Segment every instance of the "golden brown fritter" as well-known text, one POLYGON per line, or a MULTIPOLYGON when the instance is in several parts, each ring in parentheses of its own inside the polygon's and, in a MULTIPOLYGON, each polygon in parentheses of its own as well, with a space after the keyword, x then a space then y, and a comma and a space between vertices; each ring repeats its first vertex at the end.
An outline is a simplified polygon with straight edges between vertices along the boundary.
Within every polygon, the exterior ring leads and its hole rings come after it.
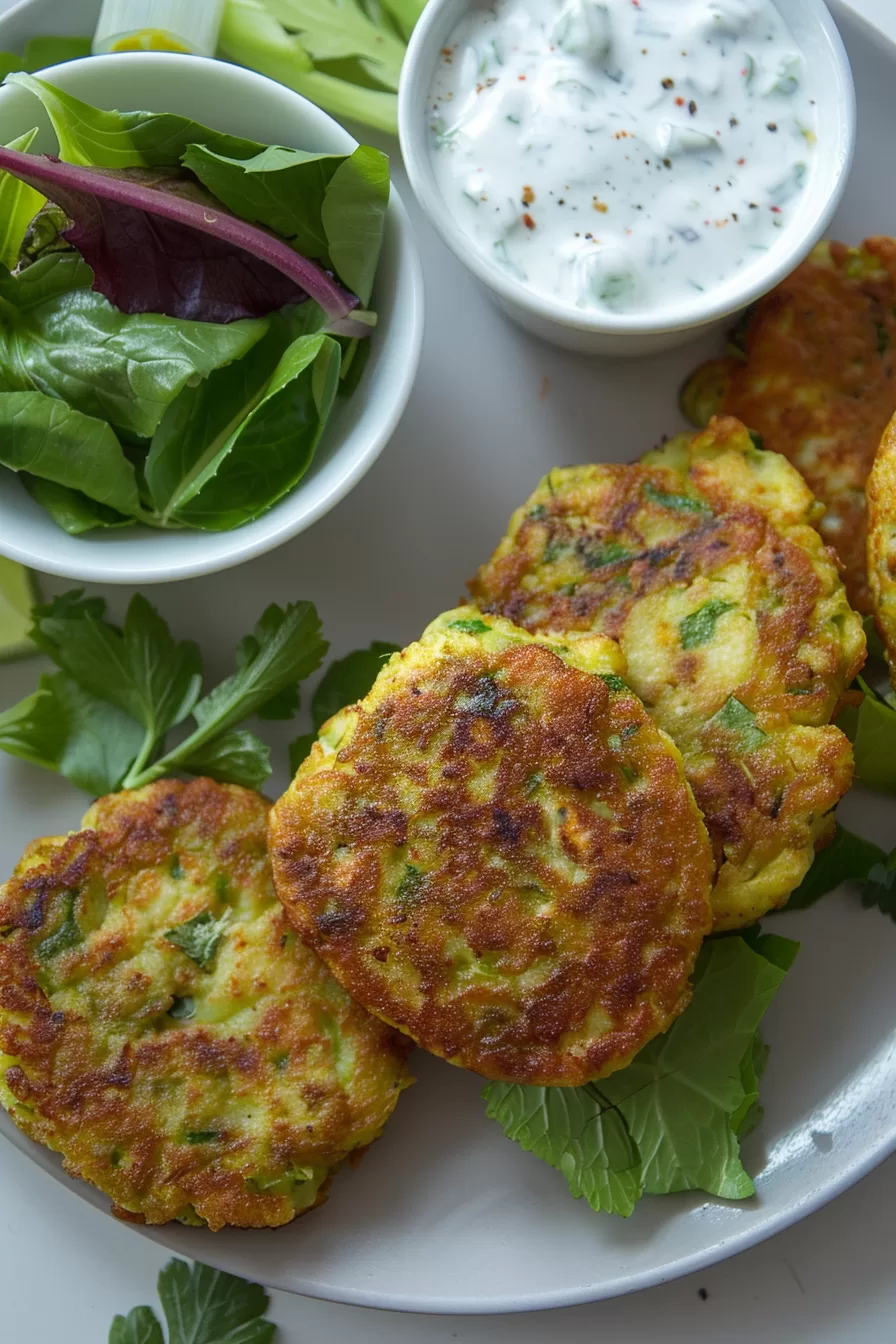
POLYGON ((409 1077, 405 1065, 408 1044, 353 1003, 317 958, 299 943, 274 895, 266 844, 268 801, 248 790, 200 779, 187 784, 171 780, 101 799, 90 810, 79 833, 32 843, 0 897, 0 1099, 25 1134, 64 1155, 65 1168, 108 1194, 120 1215, 138 1221, 263 1227, 283 1225, 324 1200, 332 1170, 379 1135, 409 1077))
POLYGON ((709 888, 712 868, 708 840, 675 751, 622 680, 624 665, 617 646, 599 637, 568 648, 467 608, 439 617, 416 643, 393 657, 364 701, 332 718, 271 817, 271 851, 277 892, 301 935, 358 1001, 434 1053, 491 1078, 524 1083, 578 1085, 622 1067, 687 1005, 695 956, 710 925, 709 888))
POLYGON ((695 424, 704 426, 715 413, 736 416, 761 436, 765 447, 783 454, 799 470, 827 511, 820 525, 823 538, 834 547, 844 566, 850 602, 862 613, 872 610, 866 567, 866 519, 865 486, 883 430, 896 410, 896 239, 873 236, 856 249, 837 242, 821 242, 798 269, 750 310, 729 347, 729 357, 701 367, 682 391, 682 408, 695 424))
POLYGON ((834 561, 813 525, 821 511, 804 482, 782 456, 755 448, 745 428, 733 419, 717 419, 703 435, 679 437, 634 465, 584 466, 552 471, 511 521, 508 533, 470 587, 482 610, 502 614, 530 630, 573 633, 598 631, 619 640, 628 664, 628 682, 683 753, 686 772, 710 832, 718 871, 713 896, 716 929, 744 926, 788 899, 834 824, 830 811, 851 783, 853 758, 848 740, 829 720, 866 655, 861 619, 850 610, 834 561))
POLYGON ((896 689, 896 415, 884 431, 867 485, 868 521, 868 575, 877 625, 887 651, 891 680, 896 689))

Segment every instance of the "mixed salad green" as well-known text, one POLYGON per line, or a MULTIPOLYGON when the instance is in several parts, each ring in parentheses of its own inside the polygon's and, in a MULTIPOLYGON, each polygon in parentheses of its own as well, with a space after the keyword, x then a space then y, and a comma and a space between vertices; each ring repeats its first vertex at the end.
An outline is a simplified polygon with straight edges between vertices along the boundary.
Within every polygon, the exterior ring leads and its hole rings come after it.
POLYGON ((159 528, 233 529, 261 515, 296 485, 312 460, 338 393, 352 394, 376 319, 369 309, 389 195, 388 158, 363 145, 348 155, 321 155, 238 139, 172 114, 103 112, 24 72, 7 76, 42 101, 58 139, 60 159, 29 154, 35 131, 0 151, 0 465, 17 472, 34 498, 71 534, 140 522, 159 528))

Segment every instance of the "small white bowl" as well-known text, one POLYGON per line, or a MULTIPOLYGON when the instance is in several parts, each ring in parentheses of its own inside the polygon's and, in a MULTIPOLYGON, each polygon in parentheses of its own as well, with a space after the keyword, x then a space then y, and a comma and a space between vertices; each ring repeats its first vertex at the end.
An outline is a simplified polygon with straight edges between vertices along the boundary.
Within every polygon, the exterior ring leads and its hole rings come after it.
MULTIPOLYGON (((294 490, 259 519, 231 532, 167 532, 139 527, 69 536, 31 499, 11 471, 0 468, 0 552, 32 567, 61 576, 108 583, 153 583, 189 578, 234 566, 284 543, 323 516, 363 477, 391 436, 405 408, 416 374, 423 336, 423 282, 419 256, 406 211, 393 187, 387 215, 383 249, 372 302, 380 318, 367 368, 354 396, 338 403, 310 470, 294 490)), ((330 153, 350 153, 358 142, 323 111, 280 84, 242 68, 205 58, 159 53, 127 53, 82 59, 41 72, 41 77, 88 102, 107 108, 165 111, 190 116, 206 125, 263 142, 330 153)), ((35 125, 41 129, 31 152, 56 152, 56 140, 38 100, 23 89, 13 86, 0 88, 0 143, 6 143, 35 125)))
POLYGON ((774 287, 801 262, 824 233, 844 191, 855 147, 855 93, 847 55, 833 20, 822 0, 774 0, 809 65, 818 90, 818 140, 813 166, 796 216, 763 258, 717 287, 684 303, 664 305, 661 315, 590 313, 538 294, 492 265, 453 218, 444 201, 432 168, 428 129, 428 95, 439 58, 459 20, 480 0, 429 0, 411 40, 403 68, 399 94, 399 132, 404 162, 417 200, 441 238, 513 321, 558 346, 590 354, 631 356, 648 354, 683 344, 721 323, 774 287))

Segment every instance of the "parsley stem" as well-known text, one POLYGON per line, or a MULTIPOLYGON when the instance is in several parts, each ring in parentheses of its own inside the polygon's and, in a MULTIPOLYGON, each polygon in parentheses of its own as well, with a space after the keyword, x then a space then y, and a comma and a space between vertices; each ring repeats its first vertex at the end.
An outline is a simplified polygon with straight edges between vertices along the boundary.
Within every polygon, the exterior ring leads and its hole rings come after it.
POLYGON ((157 736, 151 728, 147 728, 144 737, 140 750, 122 783, 122 788, 127 789, 139 788, 144 783, 152 782, 148 779, 142 779, 141 774, 145 769, 157 745, 157 736))

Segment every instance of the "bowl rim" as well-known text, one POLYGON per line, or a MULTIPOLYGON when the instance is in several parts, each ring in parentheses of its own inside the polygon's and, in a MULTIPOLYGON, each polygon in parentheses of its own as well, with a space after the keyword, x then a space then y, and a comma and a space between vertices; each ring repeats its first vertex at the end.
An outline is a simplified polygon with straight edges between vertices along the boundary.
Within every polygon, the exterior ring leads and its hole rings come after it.
MULTIPOLYGON (((754 274, 749 283, 728 285, 722 298, 711 296, 663 307, 669 318, 660 321, 649 312, 635 314, 591 313, 537 292, 491 265, 447 210, 430 165, 425 126, 416 85, 425 70, 427 88, 435 62, 436 49, 443 45, 445 12, 472 9, 480 0, 429 0, 412 34, 402 69, 398 97, 399 140, 413 194, 430 223, 458 260, 502 303, 533 318, 570 331, 621 337, 659 336, 719 322, 759 299, 792 272, 823 236, 845 190, 856 146, 856 96, 850 63, 840 33, 824 0, 800 0, 801 9, 830 53, 830 68, 834 73, 833 94, 840 111, 840 139, 825 148, 823 162, 830 186, 824 201, 802 225, 784 230, 774 263, 754 274)), ((779 10, 778 0, 770 1, 779 10)))
MULTIPOLYGON (((304 478, 269 511, 245 526, 221 533, 191 530, 190 536, 206 540, 213 554, 207 556, 199 546, 195 555, 175 560, 165 557, 165 533, 136 525, 118 533, 104 558, 102 546, 94 546, 79 562, 58 556, 40 544, 1 539, 0 553, 27 566, 58 577, 117 584, 164 583, 198 577, 232 568, 273 550, 309 528, 342 500, 371 468, 391 438, 406 408, 417 374, 424 336, 424 287, 422 263, 409 215, 392 178, 385 227, 394 235, 396 286, 401 279, 405 291, 401 319, 406 359, 395 367, 390 405, 365 440, 313 505, 299 507, 304 478), (152 542, 158 558, 128 559, 129 550, 143 547, 152 542), (214 539, 228 538, 227 545, 214 546, 214 539)), ((253 70, 213 58, 176 53, 130 52, 83 57, 34 72, 51 81, 63 72, 110 63, 164 63, 170 70, 203 67, 217 78, 239 84, 256 99, 274 90, 278 98, 290 99, 313 133, 315 126, 339 133, 349 153, 359 143, 345 127, 301 94, 253 70)))

